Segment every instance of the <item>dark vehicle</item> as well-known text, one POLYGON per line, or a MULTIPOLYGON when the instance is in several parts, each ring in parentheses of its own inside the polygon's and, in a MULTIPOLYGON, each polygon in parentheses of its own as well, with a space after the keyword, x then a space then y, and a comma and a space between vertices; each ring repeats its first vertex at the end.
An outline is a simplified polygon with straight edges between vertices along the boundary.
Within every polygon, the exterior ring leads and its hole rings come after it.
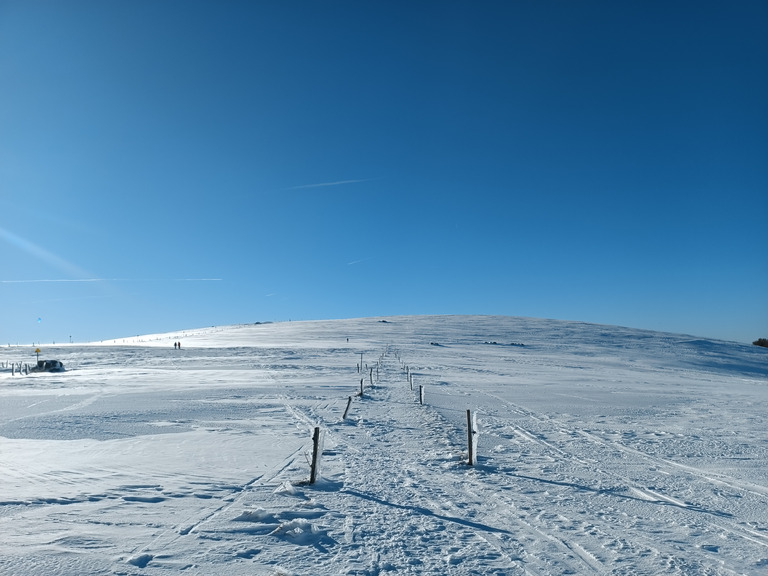
POLYGON ((32 372, 61 372, 65 371, 63 363, 57 360, 38 360, 36 366, 31 367, 29 371, 32 372))

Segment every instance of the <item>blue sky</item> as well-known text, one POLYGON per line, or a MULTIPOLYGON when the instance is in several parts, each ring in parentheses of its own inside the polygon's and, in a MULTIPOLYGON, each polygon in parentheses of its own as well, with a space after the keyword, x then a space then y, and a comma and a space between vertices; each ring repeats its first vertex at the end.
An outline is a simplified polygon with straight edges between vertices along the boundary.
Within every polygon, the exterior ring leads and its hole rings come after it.
POLYGON ((768 5, 764 1, 706 2, 554 2, 545 0, 497 2, 175 1, 0 1, 0 291, 2 343, 85 341, 221 324, 404 314, 499 314, 569 319, 670 331, 749 342, 768 335, 768 36, 768 5))

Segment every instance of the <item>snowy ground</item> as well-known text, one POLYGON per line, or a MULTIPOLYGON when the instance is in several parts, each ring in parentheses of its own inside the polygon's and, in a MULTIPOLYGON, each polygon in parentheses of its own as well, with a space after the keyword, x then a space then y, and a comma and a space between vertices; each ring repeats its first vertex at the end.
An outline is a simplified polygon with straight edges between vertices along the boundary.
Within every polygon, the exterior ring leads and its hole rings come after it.
MULTIPOLYGON (((89 345, 46 347, 41 357, 61 359, 69 370, 62 374, 11 375, 10 368, 0 370, 0 573, 19 575, 59 574, 160 575, 503 574, 768 575, 768 350, 746 345, 590 324, 503 317, 395 317, 382 319, 281 323, 213 328, 89 345), (325 438, 321 480, 307 485, 314 426, 322 427, 325 438), (480 459, 474 468, 467 465, 466 409, 478 414, 480 459), (347 420, 341 419, 349 397, 358 393, 364 377, 364 397, 354 397, 347 420), (425 405, 418 404, 418 386, 425 386, 425 405)), ((33 362, 32 348, 0 348, 0 362, 33 362)))

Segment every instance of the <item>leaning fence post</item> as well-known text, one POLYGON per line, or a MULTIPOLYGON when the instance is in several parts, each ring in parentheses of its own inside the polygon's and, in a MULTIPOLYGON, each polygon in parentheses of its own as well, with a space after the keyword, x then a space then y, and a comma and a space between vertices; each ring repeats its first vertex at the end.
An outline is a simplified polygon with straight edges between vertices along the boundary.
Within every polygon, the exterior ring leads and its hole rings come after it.
POLYGON ((352 396, 349 396, 347 405, 345 410, 343 414, 343 419, 345 420, 347 417, 352 401, 352 396))

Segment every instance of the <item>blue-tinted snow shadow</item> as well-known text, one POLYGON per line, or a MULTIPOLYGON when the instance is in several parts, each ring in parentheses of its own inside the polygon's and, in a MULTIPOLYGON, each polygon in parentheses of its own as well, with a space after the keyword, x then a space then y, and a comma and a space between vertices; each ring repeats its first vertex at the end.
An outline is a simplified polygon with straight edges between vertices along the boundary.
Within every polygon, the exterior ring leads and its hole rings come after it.
POLYGON ((418 506, 398 504, 381 499, 373 495, 353 490, 342 490, 345 493, 358 498, 379 504, 402 510, 410 511, 417 514, 434 518, 479 530, 496 533, 512 534, 510 531, 480 523, 471 521, 465 519, 438 514, 433 511, 423 507, 418 506))
POLYGON ((665 506, 727 518, 734 517, 729 513, 705 508, 692 504, 677 504, 669 500, 659 499, 650 499, 632 495, 627 492, 628 488, 624 487, 601 488, 583 485, 573 482, 561 481, 522 474, 518 473, 515 469, 504 468, 490 463, 483 463, 481 459, 473 468, 481 472, 496 474, 502 474, 508 477, 520 479, 553 486, 558 486, 575 490, 582 492, 602 495, 640 502, 647 504, 665 506))

